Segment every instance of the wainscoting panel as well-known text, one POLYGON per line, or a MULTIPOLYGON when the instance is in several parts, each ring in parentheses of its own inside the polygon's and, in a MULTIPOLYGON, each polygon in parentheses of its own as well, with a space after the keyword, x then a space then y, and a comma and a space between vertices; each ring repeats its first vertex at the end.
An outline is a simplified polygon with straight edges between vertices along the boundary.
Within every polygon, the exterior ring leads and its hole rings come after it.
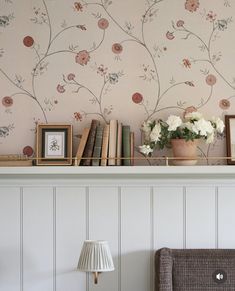
POLYGON ((153 227, 154 235, 154 242, 155 249, 159 249, 163 247, 176 248, 183 248, 185 240, 184 217, 184 191, 183 187, 168 187, 158 187, 154 188, 154 229, 153 227))
POLYGON ((1 187, 0 190, 0 291, 20 291, 21 289, 22 277, 20 272, 22 259, 21 246, 21 238, 20 231, 21 217, 20 204, 21 188, 7 188, 1 187))
POLYGON ((56 206, 56 210, 54 224, 54 229, 56 237, 56 286, 55 291, 62 291, 67 290, 69 285, 69 291, 86 291, 86 277, 85 273, 79 272, 76 269, 80 253, 83 243, 87 236, 87 210, 86 187, 57 187, 54 195, 54 202, 56 206))
POLYGON ((219 187, 218 190, 218 244, 219 248, 235 248, 235 234, 234 236, 235 230, 235 187, 219 187))
POLYGON ((121 191, 121 250, 122 254, 121 263, 121 291, 128 291, 133 290, 137 291, 150 290, 151 278, 151 263, 152 235, 151 231, 152 229, 151 225, 152 221, 151 214, 151 189, 146 187, 123 187, 121 191))
POLYGON ((186 248, 216 248, 216 229, 215 231, 216 223, 216 209, 215 205, 216 200, 215 198, 216 194, 215 187, 187 187, 186 192, 186 248))
POLYGON ((120 282, 119 281, 119 272, 120 254, 119 250, 120 244, 119 213, 120 212, 119 203, 119 192, 118 187, 89 187, 89 238, 96 240, 107 240, 109 244, 112 254, 115 267, 115 271, 106 273, 100 275, 99 282, 96 287, 93 283, 93 278, 94 277, 90 276, 90 280, 89 291, 98 291, 109 290, 112 285, 112 291, 118 291, 120 282))
MULTIPOLYGON (((184 179, 184 173, 181 179, 155 179, 150 172, 150 178, 123 177, 119 179, 113 179, 109 177, 100 179, 96 177, 95 172, 93 179, 85 175, 79 179, 79 175, 71 178, 67 176, 57 178, 56 173, 51 180, 43 173, 43 178, 31 179, 31 175, 26 179, 7 178, 0 182, 0 291, 154 291, 154 252, 161 247, 180 248, 235 248, 235 180, 226 177, 220 181, 209 179, 184 179), (94 285, 92 276, 76 270, 77 265, 82 245, 85 239, 107 240, 110 246, 115 266, 115 271, 101 274, 98 285, 94 285)), ((43 171, 40 166, 37 171, 43 171)), ((172 171, 173 166, 168 169, 172 171)))
POLYGON ((54 271, 53 273, 54 265, 53 263, 54 259, 54 251, 55 241, 53 241, 54 234, 53 221, 54 212, 53 199, 53 187, 25 187, 23 190, 23 291, 54 291, 55 280, 53 279, 54 271))

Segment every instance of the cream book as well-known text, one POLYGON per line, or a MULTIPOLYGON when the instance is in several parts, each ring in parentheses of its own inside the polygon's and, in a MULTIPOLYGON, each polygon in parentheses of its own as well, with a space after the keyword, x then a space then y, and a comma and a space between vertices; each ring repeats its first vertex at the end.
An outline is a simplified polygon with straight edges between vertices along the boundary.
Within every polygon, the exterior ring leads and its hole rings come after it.
POLYGON ((133 166, 134 166, 134 146, 135 148, 134 139, 134 132, 130 132, 130 158, 131 156, 130 165, 133 166))
POLYGON ((108 149, 109 145, 109 128, 110 128, 109 124, 106 124, 104 128, 103 135, 102 145, 101 154, 101 161, 100 165, 102 166, 106 166, 107 164, 108 149))
POLYGON ((109 146, 108 161, 108 165, 113 166, 117 165, 116 164, 116 153, 117 135, 117 124, 118 124, 117 120, 110 120, 109 140, 109 146))
POLYGON ((87 141, 90 130, 90 129, 91 128, 87 127, 83 129, 82 137, 81 138, 78 148, 76 156, 77 162, 76 161, 75 165, 79 166, 81 162, 81 159, 83 155, 84 151, 87 141))
POLYGON ((118 124, 117 131, 117 145, 116 158, 117 156, 116 164, 117 166, 121 166, 122 162, 121 158, 122 156, 122 123, 119 122, 118 124))

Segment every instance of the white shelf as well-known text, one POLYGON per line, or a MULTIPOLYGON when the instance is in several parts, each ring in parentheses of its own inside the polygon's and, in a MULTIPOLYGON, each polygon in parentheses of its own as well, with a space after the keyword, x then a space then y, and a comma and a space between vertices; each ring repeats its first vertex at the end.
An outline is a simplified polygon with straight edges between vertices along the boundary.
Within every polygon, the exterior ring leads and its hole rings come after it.
POLYGON ((85 178, 134 178, 172 178, 182 179, 189 178, 211 179, 224 178, 222 179, 231 178, 235 178, 235 166, 223 166, 123 166, 115 167, 117 166, 97 167, 84 167, 62 166, 44 166, 22 167, 0 167, 0 178, 22 177, 39 177, 48 178, 52 177, 76 178, 80 177, 85 178))

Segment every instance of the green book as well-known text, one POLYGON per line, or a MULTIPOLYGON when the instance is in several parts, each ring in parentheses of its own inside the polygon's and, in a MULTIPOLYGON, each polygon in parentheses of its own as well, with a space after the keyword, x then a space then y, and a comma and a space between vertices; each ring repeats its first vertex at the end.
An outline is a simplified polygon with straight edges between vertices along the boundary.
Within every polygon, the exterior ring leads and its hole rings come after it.
POLYGON ((130 155, 131 157, 131 153, 130 136, 130 126, 128 125, 123 125, 122 128, 122 154, 124 159, 123 160, 123 165, 126 166, 130 166, 131 164, 130 155))
POLYGON ((101 151, 102 145, 103 131, 104 127, 100 125, 98 126, 97 127, 95 139, 95 143, 93 151, 93 158, 98 158, 96 159, 92 159, 92 166, 99 166, 100 164, 101 151))

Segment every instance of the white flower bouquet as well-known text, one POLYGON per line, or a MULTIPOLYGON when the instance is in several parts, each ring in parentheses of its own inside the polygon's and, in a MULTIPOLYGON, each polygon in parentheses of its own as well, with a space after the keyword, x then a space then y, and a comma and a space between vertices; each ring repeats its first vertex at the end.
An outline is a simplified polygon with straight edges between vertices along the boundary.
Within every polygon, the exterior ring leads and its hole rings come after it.
POLYGON ((140 152, 145 155, 149 155, 157 148, 162 149, 166 146, 170 145, 170 141, 173 139, 184 139, 187 141, 197 139, 204 139, 208 144, 213 142, 216 134, 222 134, 224 129, 224 122, 219 118, 214 117, 210 120, 205 119, 199 111, 195 111, 193 112, 189 112, 185 114, 184 119, 178 116, 170 115, 166 121, 161 120, 153 120, 155 121, 148 120, 143 123, 141 127, 143 134, 144 140, 144 144, 139 147, 140 152))

